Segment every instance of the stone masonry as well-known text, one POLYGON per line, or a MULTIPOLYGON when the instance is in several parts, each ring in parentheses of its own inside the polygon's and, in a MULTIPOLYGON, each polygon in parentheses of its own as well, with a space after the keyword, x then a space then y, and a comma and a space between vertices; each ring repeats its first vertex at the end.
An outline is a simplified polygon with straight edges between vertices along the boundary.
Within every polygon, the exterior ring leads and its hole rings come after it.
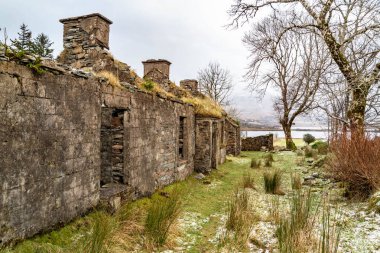
MULTIPOLYGON (((35 75, 22 61, 17 62, 0 58, 0 157, 0 246, 11 241, 26 238, 62 225, 96 207, 100 200, 108 201, 114 209, 124 199, 134 199, 152 194, 156 190, 176 181, 184 179, 195 171, 209 172, 225 161, 226 153, 237 155, 240 151, 240 127, 227 118, 207 118, 195 114, 194 107, 175 98, 170 98, 138 89, 135 82, 137 77, 127 64, 115 60, 109 52, 109 27, 112 22, 99 13, 60 20, 64 25, 64 50, 57 62, 41 62, 46 74, 35 75), (92 73, 106 70, 112 73, 121 81, 122 88, 113 87, 106 78, 96 78, 92 73)), ((153 77, 155 72, 160 73, 161 81, 173 87, 169 74, 170 62, 164 60, 144 61, 145 75, 153 77)), ((181 86, 199 96, 195 80, 186 80, 181 86)))
POLYGON ((39 232, 67 222, 97 205, 99 199, 100 161, 99 147, 100 143, 100 91, 96 80, 78 78, 69 74, 57 75, 46 73, 41 76, 35 76, 27 67, 21 66, 13 62, 0 62, 0 136, 1 140, 0 155, 0 244, 16 238, 20 239, 29 237, 39 232))
POLYGON ((273 134, 269 134, 269 135, 260 136, 256 137, 250 137, 242 139, 242 146, 241 150, 246 151, 259 151, 263 149, 268 150, 273 150, 273 134))

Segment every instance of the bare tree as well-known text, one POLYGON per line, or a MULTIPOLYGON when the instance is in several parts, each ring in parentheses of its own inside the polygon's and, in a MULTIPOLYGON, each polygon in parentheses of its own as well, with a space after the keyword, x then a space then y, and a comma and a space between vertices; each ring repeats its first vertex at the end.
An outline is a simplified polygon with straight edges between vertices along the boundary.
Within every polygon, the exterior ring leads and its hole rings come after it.
POLYGON ((198 72, 198 79, 201 92, 202 92, 210 97, 221 105, 229 105, 229 97, 232 91, 232 78, 229 70, 222 68, 219 63, 209 63, 207 67, 203 69, 198 72))
POLYGON ((328 58, 315 35, 302 36, 294 32, 289 32, 282 35, 282 39, 278 42, 277 39, 284 26, 288 21, 283 18, 272 17, 264 19, 262 23, 257 24, 250 32, 246 34, 243 40, 250 52, 252 61, 249 66, 249 71, 246 76, 252 89, 263 96, 269 86, 277 91, 280 95, 275 99, 274 108, 278 115, 279 121, 285 134, 287 148, 292 149, 296 148, 292 139, 291 129, 296 118, 314 108, 314 99, 319 86, 324 76, 324 71, 328 65, 328 58))
POLYGON ((350 95, 349 100, 349 107, 347 113, 351 130, 356 131, 363 132, 365 116, 368 106, 373 105, 368 102, 369 94, 376 94, 374 90, 379 80, 380 72, 380 45, 378 42, 380 38, 380 1, 376 0, 235 0, 235 3, 231 6, 230 13, 233 18, 232 24, 238 26, 242 23, 247 22, 263 9, 270 10, 276 15, 280 13, 280 8, 292 8, 294 15, 292 22, 279 33, 278 40, 281 40, 283 35, 290 31, 296 31, 304 35, 310 33, 317 34, 324 42, 331 57, 348 84, 349 91, 350 95))

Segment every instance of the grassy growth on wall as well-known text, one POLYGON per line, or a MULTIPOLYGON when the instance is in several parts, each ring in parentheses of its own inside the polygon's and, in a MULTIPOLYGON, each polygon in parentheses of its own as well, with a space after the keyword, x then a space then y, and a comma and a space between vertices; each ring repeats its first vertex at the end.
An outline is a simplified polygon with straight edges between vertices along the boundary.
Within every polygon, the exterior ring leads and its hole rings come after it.
POLYGON ((222 108, 214 101, 210 98, 206 97, 202 98, 194 97, 184 97, 182 98, 181 98, 183 102, 188 103, 194 105, 196 114, 198 114, 204 116, 211 117, 222 118, 224 113, 222 108))
POLYGON ((97 77, 99 77, 107 79, 109 83, 112 87, 114 87, 122 89, 123 87, 120 82, 118 77, 117 77, 111 72, 103 70, 97 73, 96 74, 97 77))

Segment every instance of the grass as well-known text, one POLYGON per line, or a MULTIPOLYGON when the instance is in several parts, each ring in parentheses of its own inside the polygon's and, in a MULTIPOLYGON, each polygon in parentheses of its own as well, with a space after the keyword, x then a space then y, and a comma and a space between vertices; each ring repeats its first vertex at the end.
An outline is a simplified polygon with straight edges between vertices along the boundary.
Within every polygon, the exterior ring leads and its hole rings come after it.
POLYGON ((229 249, 239 250, 243 250, 247 249, 247 242, 254 223, 255 217, 252 211, 249 207, 249 196, 246 190, 237 188, 235 191, 231 201, 229 203, 227 214, 226 228, 226 232, 221 239, 221 245, 227 245, 229 249))
POLYGON ((163 197, 157 198, 152 201, 151 205, 148 210, 145 222, 145 231, 147 236, 147 240, 158 246, 162 246, 166 242, 168 235, 170 229, 173 224, 179 215, 181 206, 181 200, 180 202, 181 193, 176 189, 171 192, 170 197, 163 197))
POLYGON ((254 189, 256 188, 255 185, 255 180, 253 176, 249 173, 245 173, 242 178, 242 180, 241 184, 243 189, 248 188, 254 189))
POLYGON ((116 87, 122 89, 123 87, 120 82, 118 77, 116 77, 113 73, 104 70, 97 73, 96 74, 97 77, 99 77, 107 79, 109 83, 112 87, 116 87))
POLYGON ((283 193, 281 189, 282 179, 282 172, 279 170, 272 170, 274 171, 266 172, 265 172, 263 176, 264 180, 264 184, 265 192, 269 194, 277 194, 282 195, 283 193))
POLYGON ((261 164, 261 160, 255 159, 257 158, 253 158, 251 159, 251 163, 250 167, 253 168, 259 168, 261 164))
POLYGON ((298 174, 293 174, 292 176, 291 185, 293 190, 300 190, 302 187, 302 180, 300 175, 298 174))
POLYGON ((183 97, 182 100, 183 102, 188 103, 194 105, 196 114, 198 114, 204 116, 220 118, 222 118, 224 113, 222 108, 216 102, 211 99, 207 97, 202 98, 194 97, 183 97))
MULTIPOLYGON (((256 180, 262 180, 264 172, 269 172, 263 169, 252 170, 250 167, 252 159, 261 159, 265 153, 261 152, 243 152, 241 157, 227 157, 230 161, 220 166, 206 178, 212 183, 207 185, 192 177, 164 188, 161 190, 168 193, 169 198, 164 198, 158 193, 149 198, 143 198, 123 206, 114 216, 104 213, 97 214, 99 211, 80 218, 60 229, 25 241, 13 248, 6 249, 6 253, 31 253, 35 252, 66 253, 87 252, 82 249, 91 249, 112 252, 155 252, 167 250, 178 251, 178 239, 188 244, 181 250, 192 253, 199 252, 215 252, 218 245, 217 231, 226 226, 226 221, 220 217, 231 217, 228 225, 230 229, 221 250, 227 252, 245 252, 246 242, 256 239, 249 238, 249 232, 259 219, 266 219, 267 215, 260 217, 262 211, 271 210, 270 205, 275 206, 289 196, 264 195, 264 184, 253 185, 256 180), (159 226, 157 220, 162 220, 159 209, 158 204, 169 200, 177 190, 182 192, 180 197, 181 207, 178 219, 171 219, 165 242, 160 246, 154 242, 153 235, 160 229, 152 229, 159 226), (259 200, 255 196, 262 196, 264 201, 275 200, 269 202, 266 210, 256 209, 259 200), (151 213, 151 221, 147 222, 148 213, 151 213), (183 223, 196 224, 183 227, 183 223), (152 228, 148 234, 147 223, 152 228), (256 190, 244 187, 255 186, 256 190), (93 245, 88 242, 95 238, 93 245), (239 227, 235 224, 244 224, 239 227), (100 221, 97 217, 103 217, 100 221), (155 208, 153 203, 157 203, 155 208)), ((276 168, 281 168, 282 180, 282 189, 291 192, 291 175, 295 166, 297 157, 295 153, 287 152, 283 154, 273 154, 276 168)), ((277 213, 271 213, 272 217, 276 217, 277 222, 288 215, 281 212, 282 206, 277 213)), ((161 238, 155 241, 160 243, 161 238)))

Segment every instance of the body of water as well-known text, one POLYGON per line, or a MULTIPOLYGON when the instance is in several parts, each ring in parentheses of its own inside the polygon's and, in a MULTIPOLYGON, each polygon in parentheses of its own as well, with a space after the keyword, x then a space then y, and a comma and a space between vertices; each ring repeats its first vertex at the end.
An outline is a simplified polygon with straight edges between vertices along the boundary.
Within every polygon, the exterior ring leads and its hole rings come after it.
MULTIPOLYGON (((310 134, 316 137, 314 138, 327 140, 328 136, 328 132, 327 131, 323 131, 303 130, 293 130, 292 133, 292 138, 298 138, 302 139, 305 133, 306 134, 310 134)), ((242 138, 243 137, 254 137, 271 134, 278 138, 285 138, 285 136, 284 132, 280 130, 272 131, 261 130, 259 131, 241 131, 242 138)))

